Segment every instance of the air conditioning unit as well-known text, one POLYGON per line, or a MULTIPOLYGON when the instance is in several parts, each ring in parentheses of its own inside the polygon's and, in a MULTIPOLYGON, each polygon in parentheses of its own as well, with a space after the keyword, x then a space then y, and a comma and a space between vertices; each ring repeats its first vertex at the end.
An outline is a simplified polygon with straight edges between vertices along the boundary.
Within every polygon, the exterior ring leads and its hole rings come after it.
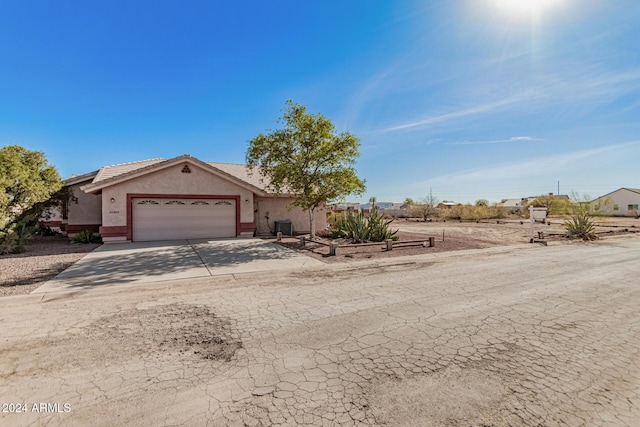
POLYGON ((278 232, 280 232, 284 235, 292 235, 292 224, 290 220, 284 220, 280 221, 275 221, 275 234, 277 235, 278 232))

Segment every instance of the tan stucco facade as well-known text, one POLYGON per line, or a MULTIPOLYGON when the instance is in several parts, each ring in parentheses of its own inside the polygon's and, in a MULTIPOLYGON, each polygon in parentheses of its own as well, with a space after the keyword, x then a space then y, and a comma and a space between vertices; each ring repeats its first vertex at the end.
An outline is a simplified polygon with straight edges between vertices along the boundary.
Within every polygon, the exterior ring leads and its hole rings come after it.
POLYGON ((640 190, 624 188, 622 188, 599 198, 595 200, 591 203, 593 211, 598 214, 604 215, 625 216, 638 216, 640 213, 640 190))
POLYGON ((101 215, 101 199, 100 195, 90 194, 80 190, 81 184, 77 184, 70 187, 70 199, 68 203, 67 215, 74 217, 74 223, 80 225, 88 225, 101 224, 102 220, 101 215))
MULTIPOLYGON (((291 205, 295 199, 291 198, 265 197, 256 197, 255 202, 257 235, 266 235, 273 234, 275 221, 291 220, 292 224, 293 234, 299 234, 307 233, 310 231, 309 214, 298 207, 291 205)), ((315 210, 314 215, 316 230, 321 230, 326 228, 326 211, 325 207, 320 207, 315 210)))
POLYGON ((227 180, 217 177, 211 173, 196 166, 190 165, 190 173, 182 173, 183 165, 176 165, 159 171, 150 173, 103 189, 102 194, 102 210, 103 226, 127 226, 127 194, 166 195, 227 195, 240 197, 240 221, 246 223, 253 222, 253 192, 239 186, 227 180))
MULTIPOLYGON (((148 203, 163 204, 162 199, 212 199, 226 199, 236 207, 235 236, 242 237, 273 234, 275 221, 291 220, 293 233, 306 233, 310 231, 308 212, 292 205, 294 198, 274 195, 258 184, 258 180, 251 176, 244 165, 206 163, 187 155, 168 160, 158 159, 104 167, 99 171, 68 180, 74 196, 69 206, 68 229, 78 231, 86 224, 99 231, 105 242, 129 241, 133 239, 133 203, 143 198, 151 199, 148 203)), ((326 228, 326 212, 323 206, 315 211, 316 230, 326 228)), ((179 227, 183 217, 174 216, 171 227, 179 227)), ((177 200, 166 203, 181 203, 177 200)))

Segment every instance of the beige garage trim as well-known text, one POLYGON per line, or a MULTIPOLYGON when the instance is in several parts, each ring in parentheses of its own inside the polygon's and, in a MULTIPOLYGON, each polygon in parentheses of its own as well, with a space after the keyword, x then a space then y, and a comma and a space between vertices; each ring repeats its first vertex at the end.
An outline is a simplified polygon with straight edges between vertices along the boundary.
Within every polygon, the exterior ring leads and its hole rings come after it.
POLYGON ((132 199, 132 241, 149 241, 187 239, 236 237, 236 201, 233 197, 229 199, 187 198, 164 198, 143 197, 132 199))

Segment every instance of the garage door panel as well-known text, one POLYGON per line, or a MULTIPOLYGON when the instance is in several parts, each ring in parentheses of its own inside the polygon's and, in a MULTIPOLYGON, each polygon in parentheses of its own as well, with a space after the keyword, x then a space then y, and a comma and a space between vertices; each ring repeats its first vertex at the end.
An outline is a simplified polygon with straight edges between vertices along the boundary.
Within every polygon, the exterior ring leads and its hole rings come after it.
POLYGON ((210 199, 202 200, 178 199, 144 198, 146 199, 133 199, 132 217, 133 237, 135 241, 206 238, 236 237, 236 211, 235 200, 231 199, 227 200, 210 199))

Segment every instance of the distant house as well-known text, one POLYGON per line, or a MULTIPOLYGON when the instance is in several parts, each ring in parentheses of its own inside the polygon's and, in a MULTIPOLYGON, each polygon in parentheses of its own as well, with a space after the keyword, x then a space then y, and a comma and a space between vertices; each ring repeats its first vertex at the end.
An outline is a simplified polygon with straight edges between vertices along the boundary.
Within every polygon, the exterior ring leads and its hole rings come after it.
MULTIPOLYGON (((403 204, 404 203, 384 202, 375 202, 375 207, 379 209, 390 210, 396 209, 400 209, 403 204)), ((373 204, 371 202, 360 205, 361 209, 366 210, 370 210, 373 204)))
POLYGON ((538 201, 544 204, 550 201, 569 201, 570 197, 567 195, 554 195, 552 192, 547 195, 539 196, 531 196, 524 199, 530 204, 534 204, 538 201))
POLYGON ((560 202, 568 202, 571 198, 567 195, 554 195, 552 192, 547 195, 537 196, 533 196, 522 198, 502 199, 498 206, 501 206, 511 212, 520 212, 525 205, 530 205, 540 207, 546 207, 551 208, 551 206, 560 202))
POLYGON ((592 201, 591 204, 592 210, 596 213, 605 215, 624 216, 640 216, 640 189, 628 188, 621 188, 610 193, 604 195, 592 201))
POLYGON ((519 212, 524 204, 527 202, 527 198, 520 198, 518 199, 502 199, 502 200, 498 205, 503 207, 508 210, 512 212, 519 212))
POLYGON ((446 202, 442 202, 437 205, 437 208, 442 209, 451 209, 452 207, 460 205, 460 203, 451 202, 445 201, 446 202))
POLYGON ((343 202, 341 203, 335 203, 331 205, 328 206, 327 211, 336 212, 340 212, 349 211, 358 212, 362 209, 360 203, 352 202, 343 202))
POLYGON ((408 213, 408 210, 404 203, 390 202, 376 202, 373 204, 369 202, 365 204, 360 205, 360 208, 368 215, 374 204, 377 209, 378 213, 386 216, 399 217, 406 217, 408 213))

